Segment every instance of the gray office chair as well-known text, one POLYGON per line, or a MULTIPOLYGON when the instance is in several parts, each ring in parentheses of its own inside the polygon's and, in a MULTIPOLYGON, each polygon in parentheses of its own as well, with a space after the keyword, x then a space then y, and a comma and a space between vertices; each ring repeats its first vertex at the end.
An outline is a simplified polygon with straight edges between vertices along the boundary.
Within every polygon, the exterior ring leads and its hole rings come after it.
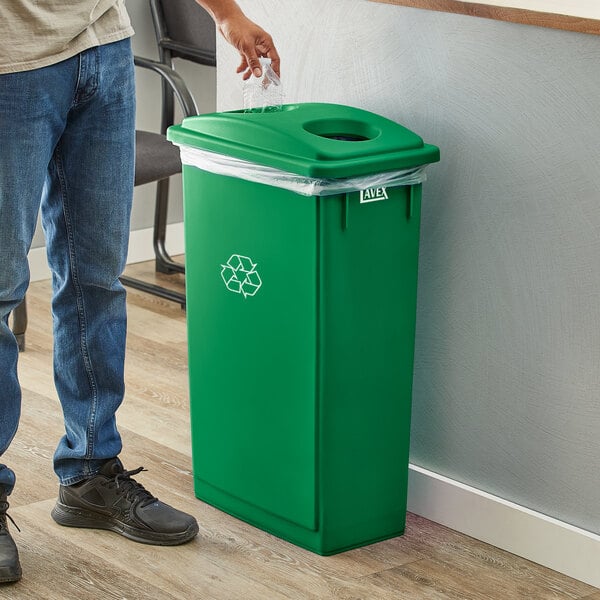
MULTIPOLYGON (((149 0, 159 52, 159 62, 138 56, 134 58, 137 67, 148 69, 159 75, 162 81, 162 109, 160 133, 136 131, 136 159, 135 186, 157 181, 153 236, 156 271, 162 273, 185 273, 184 265, 172 259, 166 249, 166 234, 168 203, 169 177, 182 171, 178 149, 165 139, 165 131, 174 122, 175 100, 179 103, 183 116, 198 114, 196 103, 181 77, 173 68, 173 58, 181 58, 203 65, 216 66, 216 37, 214 21, 194 0, 149 0)), ((124 276, 120 278, 124 285, 180 303, 185 308, 185 294, 135 278, 124 276)), ((22 352, 25 348, 25 335, 27 324, 27 306, 25 299, 12 313, 12 328, 22 352)))
MULTIPOLYGON (((185 273, 184 265, 172 259, 166 248, 165 242, 167 222, 169 176, 181 170, 178 150, 169 143, 164 136, 168 127, 174 123, 175 99, 179 99, 184 117, 190 115, 189 107, 183 105, 176 88, 165 76, 164 66, 170 72, 173 68, 173 58, 180 58, 208 66, 216 66, 216 28, 210 15, 193 0, 149 0, 159 53, 159 62, 138 58, 136 64, 141 67, 152 68, 163 76, 162 99, 161 134, 163 143, 168 145, 170 152, 174 152, 172 167, 178 166, 177 170, 160 178, 155 176, 153 164, 158 167, 162 160, 158 155, 145 162, 142 153, 144 147, 158 148, 158 143, 148 143, 147 136, 156 136, 147 132, 138 132, 138 157, 142 162, 139 168, 140 178, 138 182, 138 169, 136 166, 136 185, 157 180, 157 186, 153 240, 156 272, 169 274, 176 273, 185 273), (143 177, 144 164, 149 165, 148 177, 143 177)), ((124 275, 121 279, 123 284, 179 303, 185 308, 185 295, 145 281, 124 275)), ((194 105, 194 115, 198 112, 194 105)))
MULTIPOLYGON (((165 244, 168 206, 169 180, 171 176, 181 172, 179 149, 168 141, 165 136, 166 129, 171 123, 166 123, 163 109, 163 121, 160 133, 136 130, 136 151, 135 186, 156 182, 157 187, 154 214, 153 242, 155 258, 155 271, 163 273, 184 272, 184 267, 172 259, 166 250, 165 244)), ((178 101, 184 117, 198 114, 198 109, 192 96, 181 77, 169 66, 161 62, 135 56, 135 66, 153 71, 160 76, 163 84, 163 97, 167 88, 172 106, 174 97, 178 101)), ((185 308, 185 294, 156 284, 122 275, 121 282, 125 285, 179 303, 185 308)))

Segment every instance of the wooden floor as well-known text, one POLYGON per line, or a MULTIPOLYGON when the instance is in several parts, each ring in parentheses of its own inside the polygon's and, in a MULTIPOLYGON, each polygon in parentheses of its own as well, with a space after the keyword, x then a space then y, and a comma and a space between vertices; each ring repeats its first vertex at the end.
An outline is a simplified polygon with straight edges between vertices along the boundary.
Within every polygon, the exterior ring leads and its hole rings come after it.
MULTIPOLYGON (((132 290, 129 294, 129 329, 126 371, 127 397, 117 417, 125 446, 122 458, 127 468, 142 466, 149 470, 137 478, 163 500, 195 515, 200 523, 200 535, 192 543, 179 547, 165 548, 136 544, 109 532, 63 528, 54 523, 50 516, 58 486, 52 470, 52 454, 62 431, 61 412, 52 381, 51 358, 50 287, 48 282, 35 282, 29 291, 29 324, 25 351, 20 357, 20 377, 23 389, 22 423, 13 444, 1 460, 16 470, 17 482, 9 511, 21 529, 21 534, 11 527, 19 548, 24 574, 21 582, 0 587, 0 599, 176 599, 264 600, 297 599, 383 600, 387 599, 424 600, 600 599, 600 591, 411 514, 405 536, 332 557, 319 557, 256 529, 195 499, 192 487, 188 403, 185 314, 178 306, 132 290)), ((146 264, 134 268, 138 273, 150 269, 146 264)))

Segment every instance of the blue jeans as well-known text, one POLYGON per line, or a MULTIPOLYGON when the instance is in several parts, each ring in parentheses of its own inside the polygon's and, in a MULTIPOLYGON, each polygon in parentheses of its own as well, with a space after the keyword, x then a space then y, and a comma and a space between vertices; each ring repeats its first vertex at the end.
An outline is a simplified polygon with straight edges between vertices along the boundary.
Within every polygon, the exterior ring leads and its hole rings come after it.
MULTIPOLYGON (((6 451, 17 430, 21 406, 21 393, 17 375, 18 345, 8 325, 8 314, 22 301, 29 282, 28 256, 40 206, 53 285, 54 380, 63 410, 65 431, 54 456, 54 467, 61 483, 68 486, 97 473, 104 460, 118 455, 122 446, 114 415, 123 398, 126 325, 125 291, 118 279, 126 262, 134 173, 135 91, 131 45, 129 39, 93 48, 58 64, 31 71, 0 75, 0 456, 6 451)), ((10 479, 1 473, 5 466, 0 464, 0 482, 10 479)))

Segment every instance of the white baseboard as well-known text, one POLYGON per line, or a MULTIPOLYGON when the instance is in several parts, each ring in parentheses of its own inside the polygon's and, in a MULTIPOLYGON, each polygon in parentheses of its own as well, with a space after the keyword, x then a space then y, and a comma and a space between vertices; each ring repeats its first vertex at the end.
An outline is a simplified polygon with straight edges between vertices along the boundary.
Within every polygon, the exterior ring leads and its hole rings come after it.
POLYGON ((408 510, 440 524, 547 567, 593 586, 600 587, 600 536, 507 501, 414 465, 409 465, 408 510))
MULTIPOLYGON (((130 237, 127 264, 130 264, 154 259, 153 244, 153 228, 131 231, 130 237)), ((29 254, 29 261, 31 277, 31 281, 37 281, 51 278, 51 274, 47 263, 45 247, 42 246, 31 250, 29 254)), ((168 225, 166 235, 168 250, 171 255, 176 256, 184 253, 184 242, 183 223, 174 223, 168 225)))

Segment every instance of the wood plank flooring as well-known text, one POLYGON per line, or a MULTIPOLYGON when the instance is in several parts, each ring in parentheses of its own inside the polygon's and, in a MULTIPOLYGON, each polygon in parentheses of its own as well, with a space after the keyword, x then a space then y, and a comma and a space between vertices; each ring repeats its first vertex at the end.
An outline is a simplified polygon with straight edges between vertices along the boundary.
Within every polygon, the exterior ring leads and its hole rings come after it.
MULTIPOLYGON (((63 429, 60 408, 52 382, 50 295, 50 282, 35 282, 28 293, 29 317, 25 352, 20 357, 19 370, 23 393, 22 423, 13 443, 1 460, 16 470, 17 482, 9 512, 23 531, 12 530, 20 551, 24 574, 22 582, 0 586, 0 598, 59 600, 69 599, 302 600, 454 600, 573 599, 600 600, 599 590, 465 536, 410 513, 405 536, 331 557, 319 557, 252 527, 194 498, 192 485, 188 404, 185 313, 176 305, 136 291, 129 291, 129 330, 126 369, 127 398, 117 416, 125 447, 122 458, 128 469, 143 465, 147 470, 137 478, 159 498, 197 516, 201 533, 192 543, 172 549, 136 544, 109 532, 58 527, 50 517, 58 486, 52 470, 52 454, 63 429)), ((131 274, 153 277, 151 263, 130 268, 131 274)))

